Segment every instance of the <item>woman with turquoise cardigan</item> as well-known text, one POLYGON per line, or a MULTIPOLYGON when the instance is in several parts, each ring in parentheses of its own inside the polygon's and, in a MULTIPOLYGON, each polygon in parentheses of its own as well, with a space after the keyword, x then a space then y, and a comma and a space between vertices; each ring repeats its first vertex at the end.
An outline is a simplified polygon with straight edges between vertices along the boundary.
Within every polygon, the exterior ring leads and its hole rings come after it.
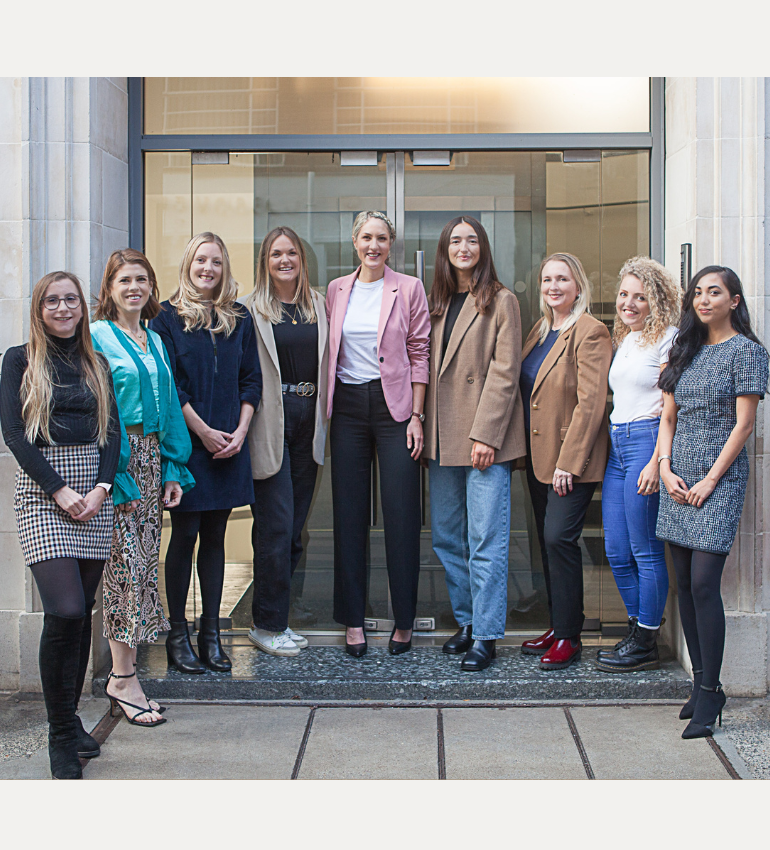
POLYGON ((156 642, 159 631, 168 631, 170 627, 162 608, 158 586, 158 570, 163 508, 173 508, 195 483, 186 466, 191 453, 191 443, 180 405, 166 350, 159 336, 147 328, 145 322, 159 314, 157 279, 148 259, 138 251, 126 249, 114 252, 107 261, 91 331, 95 347, 106 356, 111 369, 122 426, 128 436, 123 438, 119 471, 128 473, 115 487, 114 501, 116 508, 111 556, 104 571, 104 634, 109 640, 114 666, 104 687, 113 711, 118 706, 132 725, 153 726, 166 722, 158 705, 148 701, 136 676, 136 653, 139 642, 156 642))

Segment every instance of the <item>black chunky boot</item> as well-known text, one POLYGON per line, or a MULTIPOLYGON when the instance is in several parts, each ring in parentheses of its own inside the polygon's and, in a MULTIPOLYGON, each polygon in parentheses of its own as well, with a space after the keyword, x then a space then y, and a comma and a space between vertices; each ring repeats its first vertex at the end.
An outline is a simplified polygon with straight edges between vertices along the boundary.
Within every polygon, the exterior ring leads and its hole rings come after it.
POLYGON ((643 628, 637 624, 630 639, 625 645, 608 656, 601 656, 595 663, 600 670, 613 673, 632 672, 647 669, 657 669, 659 665, 659 657, 657 645, 657 630, 643 628))
POLYGON ((597 659, 600 659, 604 656, 612 656, 613 653, 625 646, 631 638, 633 634, 638 621, 637 617, 628 617, 628 626, 626 635, 611 648, 599 648, 597 652, 597 659))
POLYGON ((198 650, 201 661, 212 670, 218 672, 227 672, 231 670, 232 664, 229 658, 224 651, 221 644, 219 625, 219 618, 202 617, 200 619, 200 628, 197 640, 198 650))
POLYGON ((477 672, 487 668, 496 656, 496 640, 474 640, 472 645, 461 662, 461 670, 472 672, 477 672))
MULTIPOLYGON (((78 669, 75 684, 75 692, 74 707, 77 712, 87 670, 91 647, 92 635, 92 613, 95 602, 86 604, 84 622, 80 640, 78 669)), ((75 718, 78 752, 79 757, 87 759, 96 757, 100 755, 100 747, 97 741, 84 729, 81 719, 76 713, 75 718)))
POLYGON ((695 706, 700 688, 702 679, 703 669, 699 670, 693 670, 693 686, 690 698, 688 700, 683 706, 678 717, 681 719, 689 719, 693 717, 695 706))
POLYGON ((78 754, 77 727, 75 709, 75 690, 80 654, 80 647, 84 618, 63 618, 46 612, 40 641, 39 662, 41 680, 49 725, 49 755, 52 778, 57 779, 82 779, 82 770, 78 754))
POLYGON ((442 645, 442 652, 449 654, 462 654, 468 651, 473 642, 472 635, 472 623, 462 627, 448 640, 442 645))
POLYGON ((166 652, 169 665, 175 666, 181 673, 196 674, 204 673, 206 668, 194 653, 190 639, 187 620, 177 622, 170 621, 171 628, 166 638, 166 652))

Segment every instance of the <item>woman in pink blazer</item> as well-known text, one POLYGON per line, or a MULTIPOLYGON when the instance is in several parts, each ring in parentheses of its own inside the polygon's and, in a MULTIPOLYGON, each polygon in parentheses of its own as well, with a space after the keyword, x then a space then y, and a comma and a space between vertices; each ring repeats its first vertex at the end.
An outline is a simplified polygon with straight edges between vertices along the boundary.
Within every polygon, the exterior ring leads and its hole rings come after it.
POLYGON ((393 655, 409 651, 416 608, 419 567, 420 523, 419 458, 423 448, 423 407, 428 380, 430 318, 423 284, 419 279, 394 272, 385 265, 396 235, 391 221, 381 212, 365 211, 355 219, 352 237, 361 264, 354 273, 330 282, 326 302, 329 330, 328 410, 332 461, 332 492, 334 516, 334 620, 346 626, 346 651, 355 658, 363 656, 367 648, 363 627, 366 598, 366 548, 370 512, 371 466, 375 447, 379 463, 387 565, 395 625, 388 648, 393 655))

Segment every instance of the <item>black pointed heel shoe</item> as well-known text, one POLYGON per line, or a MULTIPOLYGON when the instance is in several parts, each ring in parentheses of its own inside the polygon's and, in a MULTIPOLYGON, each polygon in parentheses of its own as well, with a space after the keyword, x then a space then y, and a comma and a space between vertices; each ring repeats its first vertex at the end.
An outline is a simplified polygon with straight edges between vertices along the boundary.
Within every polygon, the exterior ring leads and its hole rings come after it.
POLYGON ((702 678, 703 670, 693 670, 693 686, 690 698, 688 700, 683 706, 679 714, 679 719, 689 719, 693 717, 695 706, 700 688, 702 678))
POLYGON ((448 640, 443 645, 442 652, 449 654, 464 654, 469 650, 473 642, 472 633, 472 623, 462 627, 448 640))
POLYGON ((694 713, 693 718, 682 733, 682 739, 691 739, 713 736, 713 728, 718 719, 720 727, 722 723, 722 711, 727 699, 720 683, 712 689, 701 684, 694 713))
POLYGON ((388 645, 388 651, 390 655, 398 655, 410 651, 412 643, 411 638, 405 642, 397 641, 393 639, 396 630, 395 625, 392 631, 388 645))
POLYGON ((362 643, 352 644, 347 643, 347 633, 345 640, 345 649, 348 654, 355 658, 359 658, 366 654, 368 646, 365 631, 364 633, 364 640, 362 643))
POLYGON ((494 640, 474 640, 472 645, 461 662, 461 669, 470 672, 477 672, 486 669, 496 657, 496 641, 494 640))

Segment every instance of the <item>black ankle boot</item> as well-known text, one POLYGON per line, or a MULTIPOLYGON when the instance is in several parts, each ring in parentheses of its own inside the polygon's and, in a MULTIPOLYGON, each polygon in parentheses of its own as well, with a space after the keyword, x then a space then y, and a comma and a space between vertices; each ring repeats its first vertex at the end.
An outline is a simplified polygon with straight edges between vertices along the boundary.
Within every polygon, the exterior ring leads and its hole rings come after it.
POLYGON ((80 646, 84 618, 63 618, 46 612, 40 641, 39 662, 41 680, 49 725, 49 755, 52 777, 56 779, 82 779, 82 770, 78 755, 77 726, 75 710, 75 690, 80 654, 80 646))
POLYGON ((727 699, 720 683, 715 687, 707 687, 701 683, 692 719, 681 735, 683 739, 690 739, 704 737, 709 737, 713 735, 713 728, 718 718, 720 727, 722 723, 722 711, 727 699))
MULTIPOLYGON (((87 671, 91 648, 92 636, 92 613, 95 602, 91 602, 86 605, 84 622, 80 640, 78 669, 75 684, 75 692, 74 707, 77 712, 87 671)), ((79 757, 87 759, 96 757, 100 755, 100 747, 97 741, 84 729, 80 717, 76 714, 75 718, 78 753, 79 757)))
POLYGON ((231 670, 232 664, 222 647, 221 643, 218 618, 200 617, 200 630, 198 634, 197 642, 200 659, 207 667, 217 672, 227 672, 231 670))
POLYGON ((595 662, 597 667, 606 672, 630 672, 647 669, 657 669, 659 665, 659 657, 657 645, 657 630, 644 628, 637 623, 633 633, 626 644, 608 656, 602 656, 595 662))
POLYGON ((597 660, 605 656, 612 656, 613 653, 625 646, 631 638, 633 634, 638 621, 637 617, 629 617, 628 620, 627 631, 626 635, 611 648, 600 648, 597 652, 597 660))
POLYGON ((680 719, 688 719, 693 718, 694 710, 701 684, 702 678, 703 670, 693 670, 693 686, 690 698, 688 700, 681 709, 679 716, 680 719))
POLYGON ((496 656, 496 642, 493 638, 492 640, 474 640, 472 645, 461 662, 461 669, 465 671, 476 672, 487 668, 496 656))
POLYGON ((170 622, 171 629, 166 638, 166 651, 169 665, 175 666, 180 672, 190 674, 198 674, 206 672, 206 668, 196 656, 191 644, 188 628, 187 621, 170 622))
POLYGON ((468 651, 473 642, 472 633, 472 623, 462 627, 448 640, 443 645, 442 652, 449 654, 462 654, 468 651))

